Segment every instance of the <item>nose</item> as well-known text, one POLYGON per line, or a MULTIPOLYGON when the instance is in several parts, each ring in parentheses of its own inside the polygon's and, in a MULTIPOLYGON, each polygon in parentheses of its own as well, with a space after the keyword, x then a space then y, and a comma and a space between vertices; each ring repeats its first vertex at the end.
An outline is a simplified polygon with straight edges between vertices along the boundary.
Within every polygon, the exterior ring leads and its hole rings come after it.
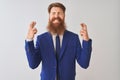
POLYGON ((55 19, 56 18, 59 16, 57 12, 55 15, 55 19))

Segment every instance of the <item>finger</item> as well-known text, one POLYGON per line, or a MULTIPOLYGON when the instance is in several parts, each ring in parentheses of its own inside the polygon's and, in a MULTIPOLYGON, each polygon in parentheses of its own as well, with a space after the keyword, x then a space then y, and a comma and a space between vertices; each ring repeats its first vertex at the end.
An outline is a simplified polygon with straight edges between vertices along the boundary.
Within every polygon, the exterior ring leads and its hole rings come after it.
POLYGON ((84 31, 80 31, 80 35, 83 36, 84 35, 84 31))
POLYGON ((86 30, 82 30, 81 29, 80 34, 86 35, 87 33, 87 31, 86 30))
POLYGON ((86 30, 81 29, 80 31, 82 31, 82 32, 86 30))
POLYGON ((33 32, 36 31, 38 30, 35 28, 33 28, 33 32))
POLYGON ((86 31, 82 30, 80 32, 84 33, 86 31))
POLYGON ((79 32, 82 34, 85 34, 85 32, 83 31, 79 32))
POLYGON ((35 35, 37 32, 37 30, 32 31, 34 32, 35 35))
POLYGON ((38 31, 34 31, 34 34, 38 33, 36 32, 38 31))
POLYGON ((34 31, 37 31, 37 29, 35 28, 31 29, 34 31))
POLYGON ((87 31, 82 29, 80 32, 86 33, 87 31))
POLYGON ((87 25, 85 23, 81 23, 81 26, 83 30, 87 30, 87 25))
POLYGON ((30 23, 30 29, 33 29, 36 24, 36 22, 34 21, 30 23))
POLYGON ((85 34, 81 32, 80 31, 80 35, 83 36, 85 34))
POLYGON ((81 25, 82 29, 86 30, 87 28, 86 24, 82 23, 81 25))

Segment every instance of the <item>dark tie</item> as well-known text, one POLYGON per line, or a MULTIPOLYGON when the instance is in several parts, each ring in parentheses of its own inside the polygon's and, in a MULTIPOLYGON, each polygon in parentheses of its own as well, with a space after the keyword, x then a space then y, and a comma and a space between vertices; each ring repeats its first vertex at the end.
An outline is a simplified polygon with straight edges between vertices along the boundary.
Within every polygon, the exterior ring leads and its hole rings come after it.
POLYGON ((56 75, 56 79, 59 80, 59 66, 58 63, 59 65, 59 60, 60 48, 60 39, 58 34, 56 37, 56 58, 57 64, 56 75))

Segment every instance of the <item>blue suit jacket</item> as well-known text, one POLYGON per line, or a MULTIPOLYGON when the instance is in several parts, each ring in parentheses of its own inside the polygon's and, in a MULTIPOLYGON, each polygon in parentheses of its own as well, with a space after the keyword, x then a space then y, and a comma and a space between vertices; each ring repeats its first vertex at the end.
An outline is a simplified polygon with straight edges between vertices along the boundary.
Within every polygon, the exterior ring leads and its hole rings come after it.
MULTIPOLYGON (((89 65, 91 53, 91 40, 87 41, 85 41, 83 40, 82 44, 82 48, 81 46, 78 35, 69 31, 66 30, 63 36, 63 38, 61 50, 59 58, 59 72, 60 80, 75 80, 76 68, 76 59, 77 61, 81 67, 86 69, 89 65)), ((42 67, 41 76, 41 80, 55 80, 56 74, 56 65, 57 65, 53 42, 51 34, 48 32, 47 32, 43 34, 38 36, 37 39, 36 45, 34 48, 34 44, 33 41, 27 42, 26 40, 25 45, 25 46, 27 57, 29 64, 29 66, 33 69, 37 68, 41 61, 42 61, 42 67)))

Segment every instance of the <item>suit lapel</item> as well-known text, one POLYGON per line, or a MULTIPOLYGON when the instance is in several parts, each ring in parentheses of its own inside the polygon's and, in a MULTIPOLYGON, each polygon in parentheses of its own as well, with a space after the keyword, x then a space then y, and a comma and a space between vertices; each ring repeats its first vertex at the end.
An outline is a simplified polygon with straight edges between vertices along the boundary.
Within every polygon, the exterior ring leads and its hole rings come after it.
POLYGON ((49 45, 54 56, 55 57, 56 57, 55 54, 54 46, 52 36, 48 31, 48 38, 47 36, 48 42, 49 44, 47 45, 49 45))
POLYGON ((65 50, 69 39, 68 37, 68 33, 67 29, 64 33, 63 37, 62 46, 60 51, 60 55, 59 59, 61 59, 65 50))

